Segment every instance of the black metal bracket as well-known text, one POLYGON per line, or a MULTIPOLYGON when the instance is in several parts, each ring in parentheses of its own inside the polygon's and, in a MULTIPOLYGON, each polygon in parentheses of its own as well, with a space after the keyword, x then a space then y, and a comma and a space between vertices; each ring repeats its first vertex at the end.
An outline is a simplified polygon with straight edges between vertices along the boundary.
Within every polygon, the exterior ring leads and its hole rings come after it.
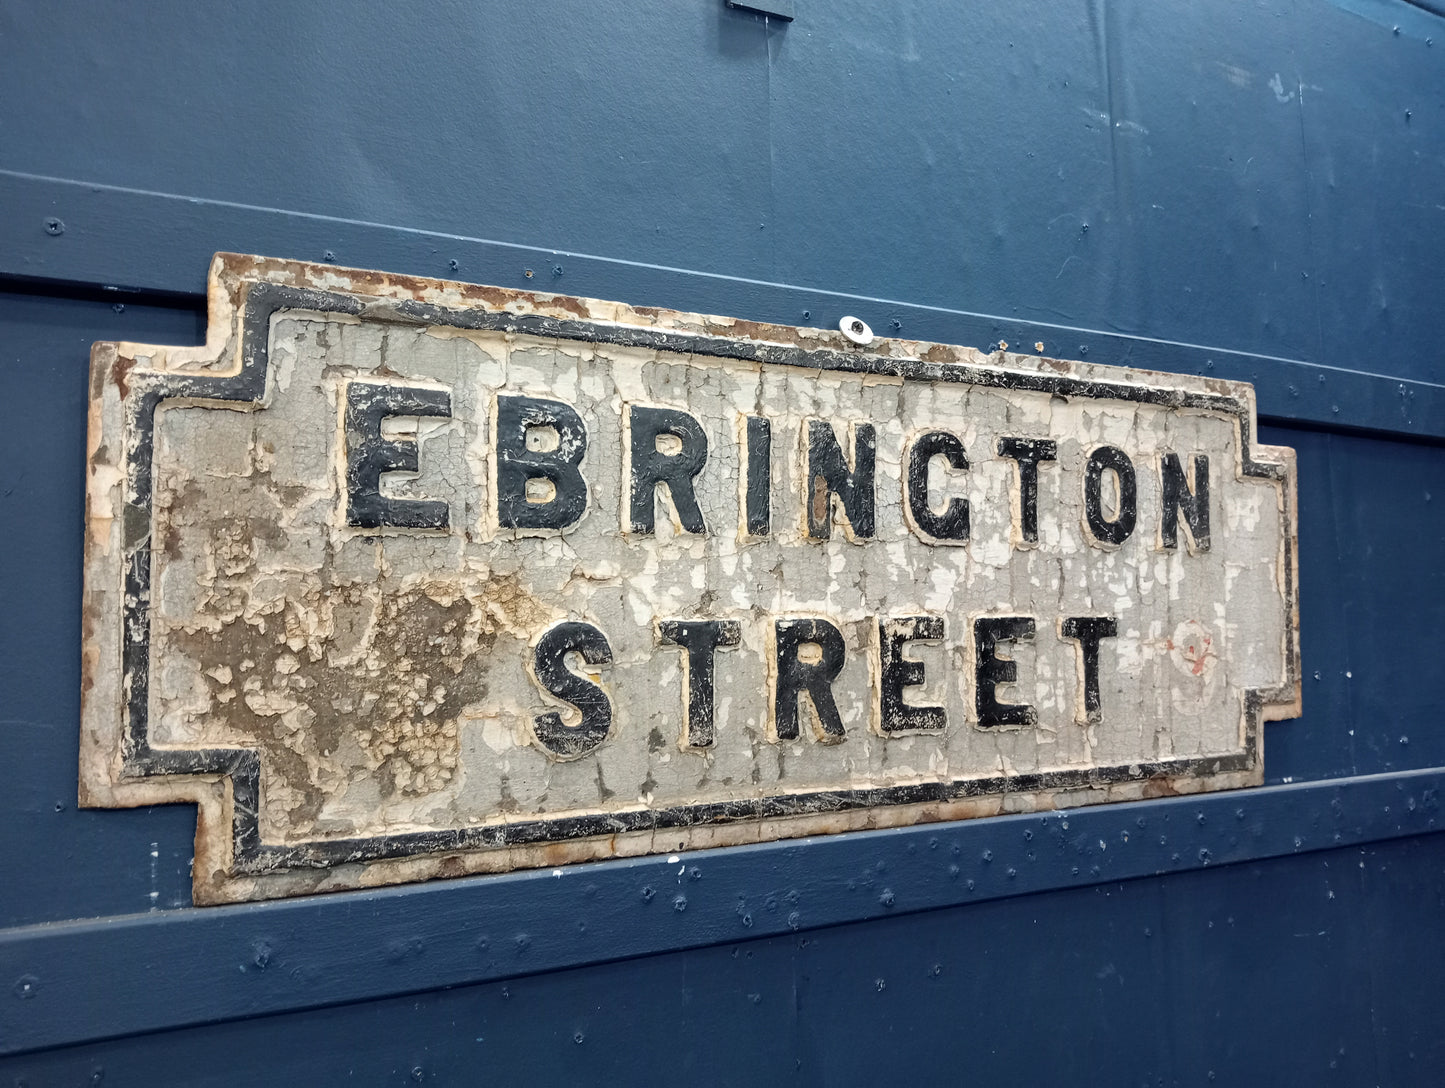
POLYGON ((793 0, 751 0, 751 2, 742 2, 742 0, 724 0, 727 7, 772 17, 791 22, 795 17, 793 0))

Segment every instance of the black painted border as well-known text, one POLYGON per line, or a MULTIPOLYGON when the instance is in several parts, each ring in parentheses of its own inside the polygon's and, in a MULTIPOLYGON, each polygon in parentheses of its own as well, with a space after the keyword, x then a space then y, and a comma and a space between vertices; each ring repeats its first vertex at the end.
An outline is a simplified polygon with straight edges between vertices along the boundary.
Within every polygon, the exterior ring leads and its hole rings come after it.
MULTIPOLYGON (((1227 395, 1030 371, 1008 371, 957 363, 937 363, 672 330, 476 309, 457 309, 409 300, 384 300, 251 280, 240 287, 239 370, 235 375, 219 376, 133 371, 126 406, 126 544, 122 660, 125 718, 122 743, 123 773, 130 777, 218 774, 231 779, 233 874, 259 875, 294 868, 321 868, 350 863, 566 841, 638 831, 655 831, 1093 786, 1163 777, 1198 777, 1254 770, 1259 756, 1258 740, 1264 706, 1293 701, 1300 675, 1296 643, 1286 639, 1287 682, 1277 688, 1242 693, 1242 751, 1199 758, 873 788, 815 791, 692 805, 561 816, 503 824, 283 845, 261 843, 259 824, 260 757, 256 749, 180 749, 152 747, 148 734, 150 626, 152 478, 155 412, 166 401, 257 407, 263 402, 267 384, 271 317, 283 311, 348 314, 373 320, 499 332, 821 370, 882 375, 1140 403, 1221 413, 1236 422, 1241 475, 1286 482, 1286 466, 1254 459, 1253 417, 1249 404, 1227 395)), ((1286 542, 1283 555, 1288 613, 1296 610, 1293 551, 1286 542)))

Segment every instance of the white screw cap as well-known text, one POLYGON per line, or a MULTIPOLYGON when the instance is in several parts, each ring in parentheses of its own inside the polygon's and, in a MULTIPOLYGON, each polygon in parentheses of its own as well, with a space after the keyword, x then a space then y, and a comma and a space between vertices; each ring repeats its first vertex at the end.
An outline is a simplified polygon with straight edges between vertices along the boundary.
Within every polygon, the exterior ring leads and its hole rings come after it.
POLYGON ((854 316, 843 316, 839 323, 839 329, 850 342, 859 346, 867 346, 873 342, 873 332, 866 322, 854 316))

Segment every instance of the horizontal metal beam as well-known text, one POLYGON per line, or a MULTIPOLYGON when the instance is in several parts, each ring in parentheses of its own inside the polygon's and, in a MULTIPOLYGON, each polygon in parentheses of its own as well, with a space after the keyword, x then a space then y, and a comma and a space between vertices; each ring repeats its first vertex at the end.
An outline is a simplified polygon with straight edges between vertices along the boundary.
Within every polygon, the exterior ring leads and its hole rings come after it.
POLYGON ((0 932, 0 978, 12 991, 0 1004, 0 1054, 12 1054, 116 1036, 386 997, 1066 888, 1074 888, 1413 836, 1440 830, 1445 767, 1147 802, 1031 814, 620 861, 245 906, 156 912, 91 921, 21 927, 0 932))
POLYGON ((224 250, 540 290, 790 325, 832 326, 846 313, 861 317, 884 335, 897 335, 993 350, 1001 341, 1026 352, 1039 342, 1050 356, 1253 382, 1263 419, 1445 440, 1445 385, 1306 361, 950 309, 339 218, 0 171, 0 277, 198 298, 212 253, 224 250))

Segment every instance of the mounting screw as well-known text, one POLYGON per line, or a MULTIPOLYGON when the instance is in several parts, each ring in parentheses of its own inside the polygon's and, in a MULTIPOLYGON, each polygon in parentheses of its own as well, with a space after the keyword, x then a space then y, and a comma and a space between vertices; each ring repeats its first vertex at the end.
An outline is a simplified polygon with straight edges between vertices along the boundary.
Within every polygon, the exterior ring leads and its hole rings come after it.
POLYGON ((55 217, 48 217, 44 223, 44 228, 47 234, 54 236, 58 236, 64 233, 65 227, 63 221, 55 217))
POLYGON ((861 319, 851 316, 843 316, 839 323, 839 329, 850 342, 859 346, 867 346, 873 342, 873 334, 871 328, 861 319))

